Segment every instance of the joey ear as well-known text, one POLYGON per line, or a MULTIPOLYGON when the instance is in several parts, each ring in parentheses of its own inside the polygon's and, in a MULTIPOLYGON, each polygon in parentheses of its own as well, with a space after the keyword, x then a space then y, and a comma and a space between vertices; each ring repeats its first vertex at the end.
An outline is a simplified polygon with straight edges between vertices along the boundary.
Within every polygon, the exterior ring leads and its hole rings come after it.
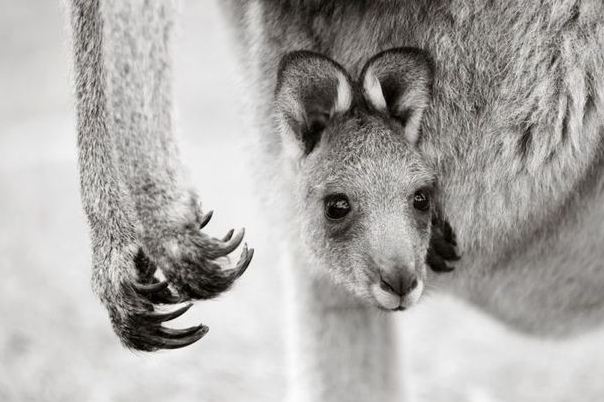
POLYGON ((417 48, 394 48, 380 53, 371 58, 366 64, 361 73, 361 81, 364 97, 371 106, 377 110, 391 115, 403 124, 405 138, 412 144, 416 144, 419 137, 419 129, 423 114, 431 99, 434 71, 434 67, 432 59, 427 52, 417 48))
POLYGON ((293 143, 296 153, 304 155, 311 153, 321 138, 323 130, 334 116, 345 112, 351 107, 353 96, 352 88, 348 74, 339 64, 325 56, 309 51, 295 51, 285 55, 280 62, 275 93, 275 103, 277 114, 277 118, 281 124, 285 142, 293 143))

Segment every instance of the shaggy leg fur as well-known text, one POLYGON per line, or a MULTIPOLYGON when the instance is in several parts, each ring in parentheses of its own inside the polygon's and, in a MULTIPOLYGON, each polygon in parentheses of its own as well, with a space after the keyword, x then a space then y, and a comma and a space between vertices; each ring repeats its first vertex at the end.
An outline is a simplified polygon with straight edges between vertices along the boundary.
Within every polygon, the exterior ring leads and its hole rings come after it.
POLYGON ((210 298, 228 289, 247 267, 254 253, 245 246, 238 263, 231 268, 223 269, 216 260, 233 252, 242 241, 243 231, 234 236, 231 231, 224 239, 214 239, 200 232, 212 215, 201 213, 197 195, 185 180, 172 133, 171 72, 170 45, 175 3, 167 0, 149 2, 110 0, 73 0, 72 7, 78 117, 78 139, 82 200, 90 223, 93 248, 93 276, 94 288, 109 311, 114 328, 126 346, 143 350, 182 347, 197 341, 208 331, 203 325, 183 330, 173 330, 161 326, 162 322, 175 318, 186 311, 189 305, 170 313, 155 313, 155 305, 210 298), (168 282, 159 282, 154 275, 159 268, 168 282))

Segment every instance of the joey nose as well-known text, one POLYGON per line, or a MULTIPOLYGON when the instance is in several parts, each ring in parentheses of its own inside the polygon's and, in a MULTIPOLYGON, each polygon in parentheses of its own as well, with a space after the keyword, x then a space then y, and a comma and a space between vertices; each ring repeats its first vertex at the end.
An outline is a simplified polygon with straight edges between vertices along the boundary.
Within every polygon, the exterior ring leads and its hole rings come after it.
POLYGON ((416 275, 408 272, 406 269, 397 269, 395 272, 386 274, 387 273, 381 273, 381 279, 380 286, 384 291, 389 292, 402 297, 408 294, 418 286, 418 279, 416 275))

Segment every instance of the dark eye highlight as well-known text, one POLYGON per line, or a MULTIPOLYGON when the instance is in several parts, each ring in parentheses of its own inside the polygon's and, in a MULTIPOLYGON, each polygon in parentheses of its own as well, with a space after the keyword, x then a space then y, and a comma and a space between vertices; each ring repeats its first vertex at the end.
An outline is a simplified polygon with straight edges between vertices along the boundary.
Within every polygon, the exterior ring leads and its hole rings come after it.
POLYGON ((326 197, 324 203, 325 216, 330 220, 334 221, 338 221, 344 218, 350 212, 351 208, 350 203, 346 195, 342 194, 333 194, 326 197))
POLYGON ((422 189, 415 192, 413 200, 413 204, 414 208, 420 211, 424 212, 429 210, 430 208, 430 195, 428 191, 422 189))

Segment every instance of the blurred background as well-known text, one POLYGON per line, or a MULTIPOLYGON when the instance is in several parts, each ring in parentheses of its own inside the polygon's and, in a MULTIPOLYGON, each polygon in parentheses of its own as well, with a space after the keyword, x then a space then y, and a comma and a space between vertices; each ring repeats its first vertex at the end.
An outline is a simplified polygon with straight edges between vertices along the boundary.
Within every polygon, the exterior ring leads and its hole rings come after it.
MULTIPOLYGON (((134 353, 122 348, 113 334, 105 311, 90 289, 90 257, 88 233, 79 199, 76 163, 75 128, 69 34, 65 5, 57 0, 0 0, 0 401, 282 401, 285 393, 283 331, 282 286, 267 224, 262 219, 249 177, 242 139, 250 136, 238 99, 244 96, 233 51, 215 3, 210 0, 183 2, 175 50, 177 121, 183 154, 206 207, 218 210, 208 230, 219 236, 232 226, 244 225, 257 253, 250 269, 232 291, 213 301, 200 304, 174 325, 205 323, 212 329, 203 340, 186 349, 152 354, 134 353)), ((565 341, 551 341, 522 337, 459 301, 443 296, 431 296, 411 311, 398 315, 404 383, 411 401, 604 401, 604 330, 565 341)))

